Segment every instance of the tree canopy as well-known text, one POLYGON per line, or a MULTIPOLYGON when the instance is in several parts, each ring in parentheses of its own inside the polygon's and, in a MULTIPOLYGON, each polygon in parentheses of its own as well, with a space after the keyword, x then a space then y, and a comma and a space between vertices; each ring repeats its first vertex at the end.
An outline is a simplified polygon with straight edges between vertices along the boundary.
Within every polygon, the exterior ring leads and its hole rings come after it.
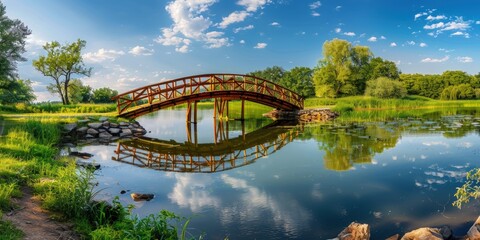
POLYGON ((105 88, 100 88, 93 91, 93 94, 92 99, 94 103, 110 103, 114 102, 111 98, 117 95, 118 95, 118 91, 110 89, 111 88, 103 87, 105 88))
POLYGON ((90 76, 92 69, 85 67, 82 57, 81 52, 86 45, 86 41, 78 39, 77 41, 70 44, 61 45, 61 44, 55 41, 45 44, 43 48, 47 51, 47 56, 41 56, 36 60, 33 61, 33 66, 45 76, 51 77, 54 81, 47 89, 53 93, 59 94, 62 100, 62 103, 66 105, 70 103, 69 94, 69 89, 70 81, 73 76, 90 76))

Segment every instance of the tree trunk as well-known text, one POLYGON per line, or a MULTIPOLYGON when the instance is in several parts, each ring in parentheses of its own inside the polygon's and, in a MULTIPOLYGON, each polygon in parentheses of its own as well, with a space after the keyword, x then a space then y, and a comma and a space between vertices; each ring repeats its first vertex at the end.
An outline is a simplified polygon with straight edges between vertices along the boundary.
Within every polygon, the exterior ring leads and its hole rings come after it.
POLYGON ((62 92, 62 88, 60 83, 58 79, 55 79, 58 91, 58 92, 60 95, 62 102, 63 105, 67 105, 65 103, 65 100, 62 92))
POLYGON ((65 102, 64 100, 64 105, 68 105, 70 104, 68 94, 68 84, 69 80, 65 80, 64 87, 64 96, 65 102))

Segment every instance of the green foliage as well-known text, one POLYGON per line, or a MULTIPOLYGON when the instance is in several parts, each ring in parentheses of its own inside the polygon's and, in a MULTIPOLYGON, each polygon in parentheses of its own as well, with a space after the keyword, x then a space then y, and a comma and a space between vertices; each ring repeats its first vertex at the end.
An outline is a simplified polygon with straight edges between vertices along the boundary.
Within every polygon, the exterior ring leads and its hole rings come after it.
POLYGON ((368 79, 376 79, 380 77, 385 77, 391 79, 395 79, 393 80, 399 79, 400 75, 400 73, 395 63, 387 60, 385 60, 379 57, 377 57, 372 59, 370 63, 370 71, 369 73, 370 75, 368 79))
POLYGON ((112 104, 84 104, 64 105, 57 103, 37 103, 39 104, 25 105, 20 104, 12 105, 0 105, 0 112, 17 113, 64 113, 68 114, 81 113, 110 113, 116 111, 116 105, 112 104))
POLYGON ((93 94, 92 99, 94 103, 112 103, 115 101, 111 99, 111 98, 118 95, 118 91, 110 89, 111 88, 105 87, 104 88, 100 88, 93 91, 93 94))
POLYGON ((468 203, 472 198, 477 200, 480 196, 480 170, 479 168, 471 170, 467 173, 466 177, 466 181, 461 187, 457 187, 457 191, 454 195, 457 199, 451 204, 461 209, 462 205, 468 203))
POLYGON ((26 60, 22 55, 25 51, 25 40, 31 32, 20 20, 14 19, 16 20, 11 19, 6 16, 6 8, 0 1, 0 89, 6 89, 4 84, 17 78, 17 62, 26 60))
POLYGON ((76 76, 90 76, 92 69, 85 67, 82 57, 81 52, 86 45, 86 41, 78 39, 77 41, 70 44, 66 44, 63 46, 59 43, 55 41, 45 44, 43 48, 47 51, 47 56, 41 56, 36 60, 33 61, 33 66, 45 76, 52 78, 55 82, 46 88, 53 93, 59 94, 63 104, 66 105, 70 104, 69 95, 69 89, 71 77, 76 76))
POLYGON ((476 93, 475 91, 470 84, 460 84, 458 85, 454 85, 446 87, 442 92, 439 99, 446 100, 469 99, 473 99, 476 98, 476 93))
POLYGON ((249 75, 268 80, 277 84, 281 84, 282 81, 281 80, 283 77, 285 73, 285 70, 282 68, 278 66, 274 66, 272 67, 268 67, 264 70, 259 70, 249 73, 246 74, 249 75))
POLYGON ((22 80, 16 79, 18 80, 13 80, 8 82, 4 82, 3 87, 0 87, 0 104, 4 104, 25 103, 30 103, 37 98, 36 97, 31 86, 32 81, 28 80, 22 80))
POLYGON ((71 103, 75 104, 80 103, 89 103, 92 99, 92 89, 90 86, 86 85, 84 86, 82 82, 78 79, 72 79, 69 84, 69 98, 71 102, 71 103))
POLYGON ((16 183, 0 183, 0 210, 6 210, 10 209, 11 205, 10 200, 15 194, 18 190, 17 191, 17 187, 16 183))
POLYGON ((312 76, 313 72, 310 68, 304 67, 295 67, 285 73, 281 79, 280 84, 281 85, 297 93, 303 97, 310 97, 315 95, 315 90, 313 84, 313 80, 312 76))
POLYGON ((401 98, 406 96, 406 90, 404 86, 398 81, 393 80, 385 77, 379 77, 378 79, 372 80, 367 81, 367 86, 365 91, 365 95, 370 96, 381 98, 401 98))

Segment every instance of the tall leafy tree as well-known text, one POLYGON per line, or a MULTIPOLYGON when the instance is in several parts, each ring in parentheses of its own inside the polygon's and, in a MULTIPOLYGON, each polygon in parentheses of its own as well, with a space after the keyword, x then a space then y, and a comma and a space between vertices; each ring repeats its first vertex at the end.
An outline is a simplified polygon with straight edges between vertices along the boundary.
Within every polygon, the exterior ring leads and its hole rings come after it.
POLYGON ((83 85, 82 81, 78 79, 73 79, 70 81, 69 88, 69 98, 72 103, 87 103, 91 101, 92 99, 92 89, 91 87, 87 85, 83 85))
POLYGON ((6 8, 0 1, 0 89, 3 93, 7 92, 11 84, 16 84, 14 82, 17 78, 17 62, 27 60, 22 55, 25 51, 25 40, 27 36, 31 34, 31 32, 26 25, 19 20, 12 20, 6 16, 6 8))
POLYGON ((285 73, 285 70, 282 68, 278 66, 274 66, 272 67, 268 67, 264 70, 259 70, 249 73, 246 74, 249 75, 265 79, 271 81, 275 83, 280 84, 281 80, 283 77, 285 73))
POLYGON ((376 79, 382 77, 384 77, 395 80, 399 79, 400 75, 400 72, 397 67, 395 63, 391 61, 385 60, 379 57, 376 57, 372 59, 370 63, 370 67, 371 71, 370 70, 369 80, 376 79))
POLYGON ((31 80, 22 80, 16 79, 18 80, 9 81, 4 83, 6 87, 4 88, 0 88, 0 104, 4 104, 25 103, 30 103, 36 99, 34 92, 31 86, 31 80))
POLYGON ((304 97, 310 97, 315 95, 315 87, 314 89, 312 74, 313 76, 313 70, 307 67, 295 67, 285 73, 280 82, 281 85, 299 94, 304 97))
POLYGON ((81 53, 86 44, 86 41, 78 39, 77 41, 70 44, 61 45, 61 44, 55 41, 45 44, 43 48, 47 51, 47 56, 41 56, 36 60, 33 61, 33 66, 45 76, 51 77, 54 81, 47 89, 52 92, 59 94, 64 105, 70 104, 69 95, 69 90, 70 80, 75 76, 90 76, 92 68, 88 68, 84 65, 81 53))
POLYGON ((317 95, 325 97, 335 97, 362 93, 367 79, 368 67, 372 54, 368 47, 362 46, 352 46, 351 43, 345 40, 335 39, 334 40, 325 42, 323 46, 323 59, 319 61, 319 63, 313 74, 313 78, 315 85, 317 95))
POLYGON ((118 95, 118 91, 110 89, 111 88, 105 87, 103 88, 95 89, 93 92, 93 94, 92 99, 94 103, 110 103, 114 102, 111 98, 118 95))

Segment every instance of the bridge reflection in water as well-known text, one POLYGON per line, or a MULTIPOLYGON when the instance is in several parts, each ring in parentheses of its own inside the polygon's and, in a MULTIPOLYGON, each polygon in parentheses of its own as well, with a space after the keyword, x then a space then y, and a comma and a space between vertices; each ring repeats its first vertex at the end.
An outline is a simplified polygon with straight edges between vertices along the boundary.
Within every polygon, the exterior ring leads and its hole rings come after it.
POLYGON ((184 143, 178 143, 172 140, 171 141, 143 137, 138 139, 119 142, 115 151, 116 157, 112 157, 113 160, 134 165, 140 167, 164 171, 179 172, 213 173, 227 170, 247 165, 254 163, 257 159, 265 157, 277 151, 295 139, 299 134, 298 128, 282 126, 281 122, 274 122, 264 127, 249 133, 245 133, 245 124, 242 120, 242 134, 236 138, 229 139, 228 121, 217 121, 214 130, 214 143, 198 143, 196 127, 191 132, 191 126, 187 124, 187 130, 188 140, 184 143))

